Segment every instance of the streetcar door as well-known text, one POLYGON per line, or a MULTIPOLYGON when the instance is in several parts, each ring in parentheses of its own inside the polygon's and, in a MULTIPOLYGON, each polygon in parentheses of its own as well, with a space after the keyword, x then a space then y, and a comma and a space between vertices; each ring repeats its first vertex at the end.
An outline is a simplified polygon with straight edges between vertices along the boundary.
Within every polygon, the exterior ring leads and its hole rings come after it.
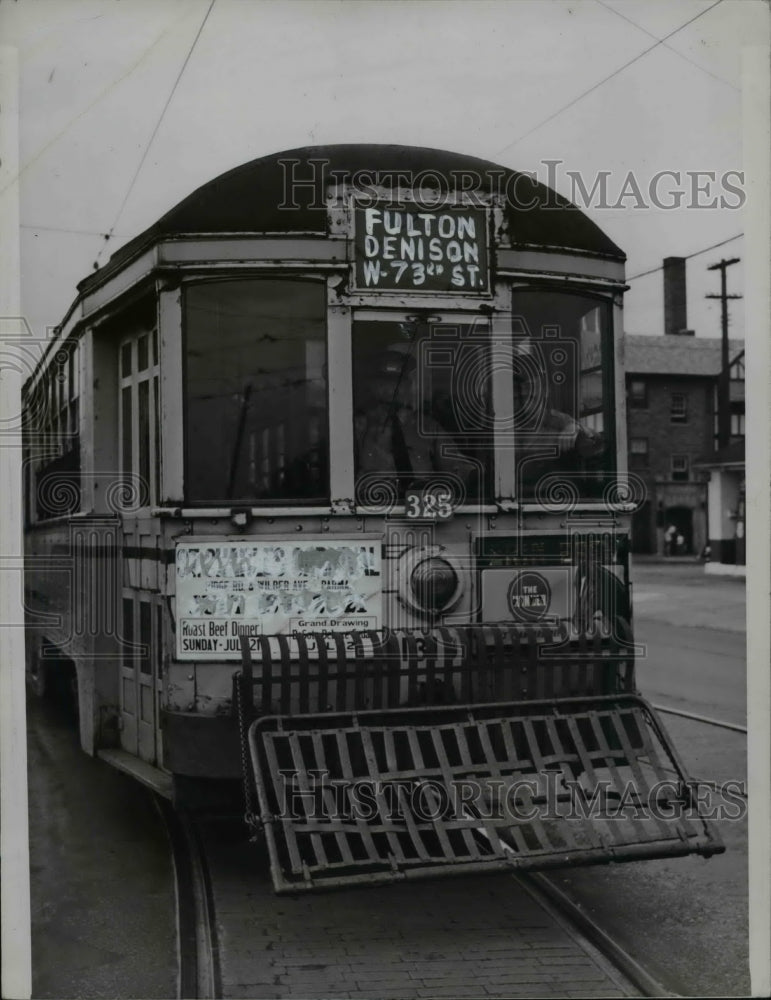
POLYGON ((154 640, 153 617, 153 604, 147 599, 124 598, 124 638, 126 642, 121 670, 121 746, 129 753, 151 764, 156 764, 160 742, 158 732, 159 673, 158 664, 158 645, 154 640))

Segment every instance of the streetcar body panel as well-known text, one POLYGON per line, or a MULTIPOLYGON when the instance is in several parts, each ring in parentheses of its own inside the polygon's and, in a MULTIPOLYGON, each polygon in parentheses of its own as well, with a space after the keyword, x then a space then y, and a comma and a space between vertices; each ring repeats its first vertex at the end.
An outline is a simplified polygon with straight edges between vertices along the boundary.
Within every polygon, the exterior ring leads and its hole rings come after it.
MULTIPOLYGON (((589 219, 540 184, 480 160, 428 150, 356 146, 301 150, 257 160, 202 187, 80 284, 78 297, 25 390, 28 418, 26 452, 28 671, 35 684, 65 669, 76 678, 82 746, 143 777, 176 791, 245 779, 246 757, 261 758, 251 720, 321 718, 344 713, 392 712, 395 729, 407 724, 399 712, 467 706, 562 702, 635 696, 629 551, 630 513, 643 498, 626 470, 622 335, 623 254, 589 219)), ((721 849, 709 830, 679 844, 678 853, 721 849)), ((580 771, 588 743, 567 753, 580 771)), ((272 781, 270 768, 255 777, 263 795, 272 781)), ((615 856, 599 847, 581 856, 592 861, 615 856)), ((650 855, 672 850, 658 841, 640 849, 650 855)), ((650 753, 647 737, 634 752, 650 753)))

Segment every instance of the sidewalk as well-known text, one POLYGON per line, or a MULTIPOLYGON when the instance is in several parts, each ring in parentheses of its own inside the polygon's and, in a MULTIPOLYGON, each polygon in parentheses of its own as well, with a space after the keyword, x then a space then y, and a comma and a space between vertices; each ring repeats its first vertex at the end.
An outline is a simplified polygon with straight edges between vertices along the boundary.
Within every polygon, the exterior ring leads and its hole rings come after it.
POLYGON ((633 554, 632 557, 635 563, 650 564, 690 564, 703 565, 703 560, 698 556, 692 554, 672 556, 667 556, 657 553, 643 554, 633 554))
POLYGON ((706 561, 696 555, 676 556, 665 556, 658 554, 634 554, 632 558, 635 565, 692 565, 700 568, 700 572, 706 575, 724 576, 739 579, 743 582, 746 577, 746 566, 727 563, 722 563, 711 561, 706 561))

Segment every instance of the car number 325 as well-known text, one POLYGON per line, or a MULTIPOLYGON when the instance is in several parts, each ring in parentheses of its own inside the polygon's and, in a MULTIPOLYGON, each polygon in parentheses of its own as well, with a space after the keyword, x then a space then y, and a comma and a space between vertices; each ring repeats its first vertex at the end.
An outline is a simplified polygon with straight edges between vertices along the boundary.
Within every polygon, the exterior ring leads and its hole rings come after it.
POLYGON ((420 493, 407 493, 405 497, 406 515, 409 519, 446 519, 451 518, 453 511, 450 492, 439 492, 433 491, 420 493))

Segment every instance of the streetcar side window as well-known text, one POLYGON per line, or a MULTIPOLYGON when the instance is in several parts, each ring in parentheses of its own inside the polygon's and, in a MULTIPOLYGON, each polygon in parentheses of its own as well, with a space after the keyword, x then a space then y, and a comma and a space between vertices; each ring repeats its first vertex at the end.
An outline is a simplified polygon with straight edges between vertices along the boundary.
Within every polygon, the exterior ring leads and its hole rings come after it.
POLYGON ((151 358, 149 346, 157 336, 154 330, 139 329, 121 342, 119 351, 120 433, 120 466, 124 481, 130 487, 124 495, 133 507, 157 502, 160 491, 160 441, 159 384, 160 370, 157 357, 151 358))
POLYGON ((41 379, 28 395, 25 403, 24 438, 25 472, 30 498, 27 514, 30 519, 42 520, 75 512, 80 507, 80 398, 78 345, 76 341, 68 341, 57 349, 41 379))
POLYGON ((245 280, 203 282, 186 288, 184 310, 185 334, 185 476, 188 503, 252 503, 327 500, 329 492, 328 479, 326 288, 324 282, 288 279, 256 278, 245 280))

